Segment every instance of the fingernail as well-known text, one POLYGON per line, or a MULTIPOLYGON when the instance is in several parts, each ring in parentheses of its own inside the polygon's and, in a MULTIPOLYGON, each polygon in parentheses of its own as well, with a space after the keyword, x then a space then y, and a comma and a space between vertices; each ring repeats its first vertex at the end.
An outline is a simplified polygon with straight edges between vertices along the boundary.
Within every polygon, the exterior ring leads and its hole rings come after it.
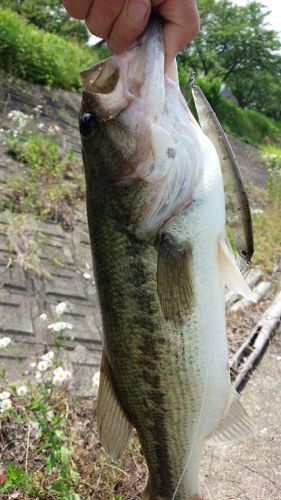
POLYGON ((128 0, 127 10, 127 14, 130 19, 137 22, 142 21, 146 16, 148 12, 149 6, 148 2, 145 0, 128 0))

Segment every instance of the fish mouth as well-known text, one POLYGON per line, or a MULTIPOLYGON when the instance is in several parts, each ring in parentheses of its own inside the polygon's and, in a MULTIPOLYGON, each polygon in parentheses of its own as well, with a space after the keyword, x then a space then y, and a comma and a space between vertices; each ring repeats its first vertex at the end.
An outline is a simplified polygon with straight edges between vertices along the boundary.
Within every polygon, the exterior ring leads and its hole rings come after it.
POLYGON ((162 114, 165 103, 164 60, 164 43, 162 29, 162 22, 160 16, 152 15, 144 32, 128 51, 120 55, 113 56, 81 72, 80 76, 86 93, 90 95, 94 102, 93 107, 96 115, 102 122, 114 118, 132 102, 137 100, 137 110, 146 114, 147 118, 155 121, 162 114))

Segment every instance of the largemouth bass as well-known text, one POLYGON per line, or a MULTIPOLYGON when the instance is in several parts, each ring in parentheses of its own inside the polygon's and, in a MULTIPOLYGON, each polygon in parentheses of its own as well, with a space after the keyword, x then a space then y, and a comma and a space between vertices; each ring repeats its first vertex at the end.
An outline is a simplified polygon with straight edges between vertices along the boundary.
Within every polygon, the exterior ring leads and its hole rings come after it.
POLYGON ((149 479, 142 498, 146 500, 200 500, 199 467, 204 441, 215 433, 226 439, 235 437, 242 438, 252 432, 252 425, 230 384, 224 309, 224 283, 250 298, 251 293, 240 273, 226 242, 223 182, 217 153, 212 143, 203 133, 187 107, 177 84, 164 75, 164 49, 161 22, 154 18, 134 47, 122 55, 112 57, 82 72, 84 90, 80 118, 80 128, 86 180, 87 209, 95 275, 103 321, 104 343, 97 411, 98 427, 102 444, 113 458, 119 457, 129 439, 132 427, 136 428, 149 470, 149 479))

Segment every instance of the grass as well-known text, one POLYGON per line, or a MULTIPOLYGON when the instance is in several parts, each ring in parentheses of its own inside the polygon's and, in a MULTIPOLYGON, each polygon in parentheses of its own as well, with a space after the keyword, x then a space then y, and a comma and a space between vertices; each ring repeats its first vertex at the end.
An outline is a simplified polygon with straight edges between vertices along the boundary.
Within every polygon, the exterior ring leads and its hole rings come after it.
POLYGON ((267 145, 280 143, 281 139, 281 124, 255 110, 239 108, 235 103, 223 97, 217 101, 215 111, 225 131, 240 138, 244 142, 252 144, 258 147, 262 145, 267 145))
POLYGON ((41 30, 26 22, 23 17, 7 9, 0 8, 0 68, 7 74, 13 75, 17 77, 21 77, 29 81, 51 86, 59 86, 65 89, 72 90, 81 90, 81 84, 79 76, 80 71, 98 61, 100 57, 99 51, 84 46, 80 46, 76 43, 72 42, 54 34, 48 33, 41 30))
POLYGON ((1 202, 1 209, 8 209, 13 212, 36 215, 43 219, 62 222, 66 230, 72 228, 74 210, 78 201, 84 199, 84 176, 80 159, 74 156, 71 149, 63 150, 50 134, 28 130, 28 116, 21 113, 15 117, 19 122, 17 127, 7 134, 6 139, 9 154, 22 163, 23 167, 18 173, 10 175, 2 189, 1 202))
POLYGON ((274 274, 281 266, 281 224, 280 213, 281 201, 278 203, 270 197, 269 192, 261 188, 253 187, 249 187, 249 194, 252 204, 260 208, 262 212, 252 213, 255 249, 254 255, 252 260, 253 264, 259 266, 266 274, 274 274))
MULTIPOLYGON (((40 356, 29 360, 29 370, 22 370, 22 378, 16 383, 11 384, 5 378, 5 365, 0 383, 0 437, 1 441, 0 496, 1 500, 7 500, 11 498, 23 499, 68 500, 121 500, 136 499, 143 489, 147 478, 147 471, 136 434, 132 438, 128 447, 118 462, 111 461, 102 450, 98 438, 95 420, 96 398, 85 398, 75 388, 75 372, 71 366, 66 369, 62 366, 65 357, 61 350, 66 341, 73 339, 65 332, 72 329, 72 324, 61 321, 68 305, 60 302, 54 309, 54 316, 41 315, 40 320, 53 337, 50 341, 53 349, 40 356)), ((1 351, 13 350, 13 340, 6 337, 1 339, 1 351)))

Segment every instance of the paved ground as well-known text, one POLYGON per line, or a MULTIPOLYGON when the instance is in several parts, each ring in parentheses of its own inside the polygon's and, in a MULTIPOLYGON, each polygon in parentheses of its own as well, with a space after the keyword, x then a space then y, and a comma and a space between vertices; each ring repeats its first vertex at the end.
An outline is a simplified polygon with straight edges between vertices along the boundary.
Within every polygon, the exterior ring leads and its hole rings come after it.
MULTIPOLYGON (((29 237, 35 239, 39 236, 43 242, 38 251, 41 266, 50 276, 40 276, 29 270, 25 270, 18 263, 8 266, 10 255, 7 227, 13 228, 14 218, 12 214, 7 212, 0 213, 0 336, 9 336, 12 340, 12 348, 7 352, 0 351, 0 361, 5 362, 7 376, 10 381, 18 378, 22 370, 30 368, 30 362, 54 345, 54 337, 38 317, 45 312, 49 317, 54 316, 55 305, 63 301, 67 303, 68 309, 62 320, 72 323, 74 340, 65 344, 67 356, 83 385, 90 383, 94 371, 98 370, 102 348, 100 338, 101 326, 95 286, 93 278, 91 250, 89 240, 85 208, 83 204, 75 209, 73 231, 65 232, 60 223, 40 222, 30 219, 29 237), (54 264, 59 260, 61 265, 54 264)), ((39 122, 43 123, 45 128, 56 125, 60 126, 60 135, 62 146, 71 147, 77 156, 77 168, 81 168, 80 138, 78 134, 77 117, 81 98, 76 94, 59 90, 52 92, 43 87, 22 82, 18 84, 7 82, 0 82, 0 109, 1 127, 12 130, 13 124, 8 118, 8 113, 15 109, 34 116, 35 126, 39 122), (33 109, 41 105, 40 115, 37 119, 33 109)), ((7 155, 7 148, 3 140, 5 133, 0 134, 0 201, 1 199, 1 187, 9 176, 20 171, 22 165, 7 155)), ((24 240, 19 238, 18 245, 24 245, 24 240)))
POLYGON ((280 327, 256 370, 242 392, 241 401, 256 424, 260 435, 256 439, 242 443, 235 443, 227 446, 223 445, 215 448, 208 447, 202 469, 206 500, 228 500, 232 499, 247 500, 281 500, 281 494, 281 370, 281 329, 280 327))

